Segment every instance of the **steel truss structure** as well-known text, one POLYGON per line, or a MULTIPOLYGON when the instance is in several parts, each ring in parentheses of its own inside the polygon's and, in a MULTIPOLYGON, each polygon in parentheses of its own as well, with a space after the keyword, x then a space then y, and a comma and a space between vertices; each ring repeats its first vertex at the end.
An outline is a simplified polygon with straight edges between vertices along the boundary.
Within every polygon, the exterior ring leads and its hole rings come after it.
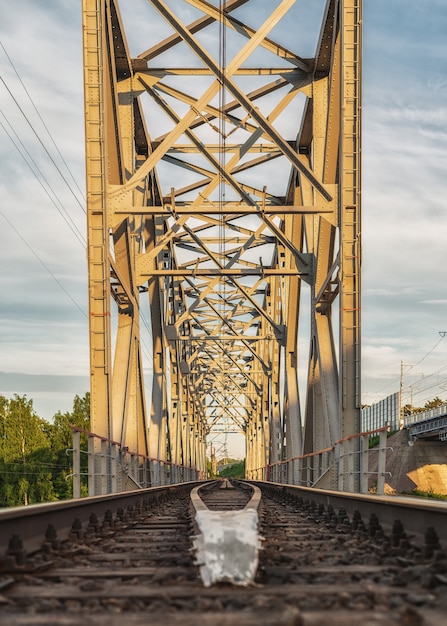
POLYGON ((361 0, 329 0, 310 3, 320 11, 320 31, 314 42, 315 57, 300 56, 300 36, 294 37, 296 52, 281 43, 281 30, 296 30, 306 15, 293 0, 175 0, 147 0, 147 33, 156 14, 171 30, 161 41, 141 41, 139 55, 130 55, 117 0, 83 0, 91 377, 91 431, 147 457, 205 470, 205 442, 207 433, 232 428, 245 433, 248 471, 327 447, 359 430, 360 384, 360 252, 361 0), (149 298, 153 357, 152 398, 145 401, 141 339, 142 298, 149 298), (300 316, 311 347, 304 360, 308 370, 304 420, 300 411, 298 333, 300 316), (186 15, 193 15, 192 23, 182 23, 186 15))

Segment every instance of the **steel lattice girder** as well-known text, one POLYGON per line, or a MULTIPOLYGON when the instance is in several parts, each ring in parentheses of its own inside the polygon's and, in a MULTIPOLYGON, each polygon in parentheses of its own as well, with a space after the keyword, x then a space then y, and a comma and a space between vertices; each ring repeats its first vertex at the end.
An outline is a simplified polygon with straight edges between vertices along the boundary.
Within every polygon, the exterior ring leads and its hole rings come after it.
POLYGON ((147 0, 148 24, 155 12, 168 23, 173 33, 160 42, 142 41, 138 57, 129 53, 117 0, 83 0, 91 363, 92 430, 152 457, 205 467, 204 437, 211 431, 225 428, 229 421, 246 435, 248 468, 328 447, 340 438, 358 432, 360 392, 360 136, 361 0, 329 0, 321 9, 321 25, 313 59, 302 56, 272 39, 272 31, 301 18, 294 0, 259 3, 250 15, 251 0, 176 0, 173 11, 164 0, 147 0), (148 292, 153 342, 153 383, 150 419, 145 406, 140 339, 140 294, 148 292), (302 434, 298 377, 298 322, 304 311, 309 319, 310 344, 304 438, 302 434), (187 7, 199 18, 186 26, 179 17, 187 7), (117 322, 111 314, 111 295, 117 304, 117 322), (256 17, 261 25, 251 28, 248 17, 256 17), (292 135, 284 136, 283 126, 292 127, 292 135))

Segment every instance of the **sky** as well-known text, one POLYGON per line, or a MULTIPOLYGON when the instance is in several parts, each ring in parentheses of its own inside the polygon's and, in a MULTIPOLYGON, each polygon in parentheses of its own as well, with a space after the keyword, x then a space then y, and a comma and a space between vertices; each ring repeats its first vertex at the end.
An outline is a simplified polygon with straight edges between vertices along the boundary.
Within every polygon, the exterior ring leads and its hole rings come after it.
MULTIPOLYGON (((83 395, 89 387, 85 200, 81 2, 62 0, 19 0, 1 5, 0 13, 0 394, 10 397, 15 393, 32 398, 37 414, 49 420, 58 410, 71 411, 74 395, 83 395)), ((398 390, 403 372, 404 400, 420 407, 437 395, 447 400, 447 64, 447 2, 437 0, 364 0, 363 129, 363 219, 362 402, 369 405, 398 390)), ((132 48, 134 41, 156 42, 169 28, 157 20, 145 24, 146 0, 120 1, 132 53, 138 54, 142 48, 132 48)), ((256 3, 277 5, 273 0, 251 0, 243 18, 257 26, 256 3)), ((297 0, 311 14, 321 0, 297 0)), ((299 41, 294 48, 298 54, 309 44, 299 41)), ((150 361, 150 340, 142 350, 150 361)))

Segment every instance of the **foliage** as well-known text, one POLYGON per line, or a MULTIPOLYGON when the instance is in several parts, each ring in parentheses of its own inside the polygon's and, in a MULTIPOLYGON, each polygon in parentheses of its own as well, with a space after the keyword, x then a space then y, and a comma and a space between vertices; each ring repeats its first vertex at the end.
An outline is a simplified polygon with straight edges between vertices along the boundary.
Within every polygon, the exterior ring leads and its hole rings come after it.
MULTIPOLYGON (((380 435, 378 434, 370 437, 368 441, 368 448, 370 449, 375 447, 379 444, 380 440, 380 435)), ((394 430, 390 430, 388 431, 387 432, 387 438, 392 436, 393 435, 398 431, 394 430)))
POLYGON ((234 462, 230 465, 228 465, 223 469, 219 473, 220 477, 241 479, 245 478, 245 459, 243 460, 234 462))
POLYGON ((55 496, 51 480, 52 468, 52 454, 49 434, 48 423, 37 416, 33 408, 33 401, 26 398, 26 396, 20 397, 16 394, 12 400, 1 397, 0 404, 0 506, 7 506, 54 500, 55 496))
POLYGON ((446 401, 441 399, 437 396, 433 400, 427 401, 423 407, 415 407, 409 404, 403 405, 403 413, 405 416, 420 413, 432 409, 436 408, 446 403, 446 401))
POLYGON ((421 408, 415 407, 410 404, 405 404, 402 408, 403 415, 406 416, 423 411, 425 409, 421 408))
POLYGON ((438 397, 436 397, 432 400, 427 402, 424 406, 424 410, 428 410, 436 408, 446 403, 438 397))
POLYGON ((220 466, 225 465, 223 466, 228 465, 241 462, 240 461, 240 459, 237 459, 229 457, 225 457, 217 461, 217 465, 220 466))
POLYGON ((11 400, 0 395, 0 506, 26 505, 31 503, 44 502, 71 497, 72 493, 71 481, 66 480, 71 471, 71 456, 67 456, 67 450, 72 447, 71 424, 88 431, 90 405, 88 392, 83 398, 75 396, 72 413, 57 413, 52 424, 35 414, 32 400, 16 394, 11 400))
MULTIPOLYGON (((73 402, 73 408, 72 412, 56 413, 53 419, 53 448, 55 456, 55 463, 59 467, 59 471, 53 478, 55 488, 58 499, 64 499, 72 497, 73 491, 73 481, 69 478, 72 473, 72 455, 67 453, 72 447, 72 426, 83 430, 88 431, 90 427, 90 394, 87 392, 82 398, 76 395, 73 402)), ((87 455, 81 454, 81 474, 87 472, 87 455)), ((87 439, 86 435, 81 435, 81 448, 87 450, 87 439)), ((81 493, 81 495, 87 495, 87 493, 81 493)))
POLYGON ((378 435, 374 435, 370 437, 368 441, 368 445, 369 449, 373 448, 378 445, 380 440, 380 436, 378 435))
POLYGON ((213 465, 211 460, 207 457, 206 459, 207 475, 210 478, 216 478, 217 476, 217 475, 213 473, 213 465))

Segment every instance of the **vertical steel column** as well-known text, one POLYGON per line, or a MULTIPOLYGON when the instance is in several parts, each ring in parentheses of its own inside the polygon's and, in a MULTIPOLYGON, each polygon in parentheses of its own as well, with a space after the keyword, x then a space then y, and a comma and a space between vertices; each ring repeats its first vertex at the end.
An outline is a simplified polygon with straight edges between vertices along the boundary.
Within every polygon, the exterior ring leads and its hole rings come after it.
MULTIPOLYGON (((360 269, 361 265, 361 199, 360 195, 361 157, 360 135, 361 131, 361 72, 362 50, 362 0, 343 0, 341 16, 341 121, 340 152, 340 275, 341 290, 340 311, 340 391, 342 438, 360 431, 360 391, 361 374, 360 367, 361 297, 360 269)), ((356 466, 355 480, 350 480, 345 488, 351 491, 360 489, 358 473, 359 464, 357 459, 356 466)), ((358 453, 359 439, 354 439, 350 447, 351 453, 358 453)))
MULTIPOLYGON (((149 297, 151 305, 151 314, 153 345, 153 371, 152 394, 149 433, 149 456, 154 459, 166 460, 167 445, 166 438, 166 413, 165 382, 164 371, 165 363, 162 334, 161 309, 161 295, 159 289, 158 281, 152 280, 149 284, 149 297)), ((154 461, 155 485, 161 485, 162 475, 161 469, 158 463, 154 461)), ((155 245, 155 233, 151 233, 151 237, 147 241, 146 245, 155 245)))
MULTIPOLYGON (((286 436, 286 457, 294 458, 302 454, 303 448, 302 423, 298 379, 298 331, 300 307, 301 283, 299 277, 290 277, 284 290, 284 308, 286 313, 285 326, 286 330, 285 349, 285 369, 286 373, 285 384, 285 398, 284 417, 286 436)), ((284 228, 287 239, 293 243, 297 250, 302 250, 303 241, 302 218, 297 216, 286 216, 284 228)), ((285 264, 286 268, 292 268, 297 264, 289 248, 284 248, 285 264)), ((291 483, 299 484, 298 465, 293 462, 290 474, 291 483)))
MULTIPOLYGON (((111 439, 111 360, 110 293, 108 257, 109 235, 107 220, 104 130, 105 124, 104 81, 104 25, 105 15, 103 0, 83 0, 83 39, 85 102, 85 117, 87 192, 87 239, 88 252, 90 352, 91 376, 91 430, 111 439)), ((94 440, 94 454, 89 454, 89 463, 93 463, 97 466, 88 471, 92 475, 100 475, 100 441, 94 440)), ((102 492, 101 480, 96 479, 94 491, 97 495, 102 492)))

